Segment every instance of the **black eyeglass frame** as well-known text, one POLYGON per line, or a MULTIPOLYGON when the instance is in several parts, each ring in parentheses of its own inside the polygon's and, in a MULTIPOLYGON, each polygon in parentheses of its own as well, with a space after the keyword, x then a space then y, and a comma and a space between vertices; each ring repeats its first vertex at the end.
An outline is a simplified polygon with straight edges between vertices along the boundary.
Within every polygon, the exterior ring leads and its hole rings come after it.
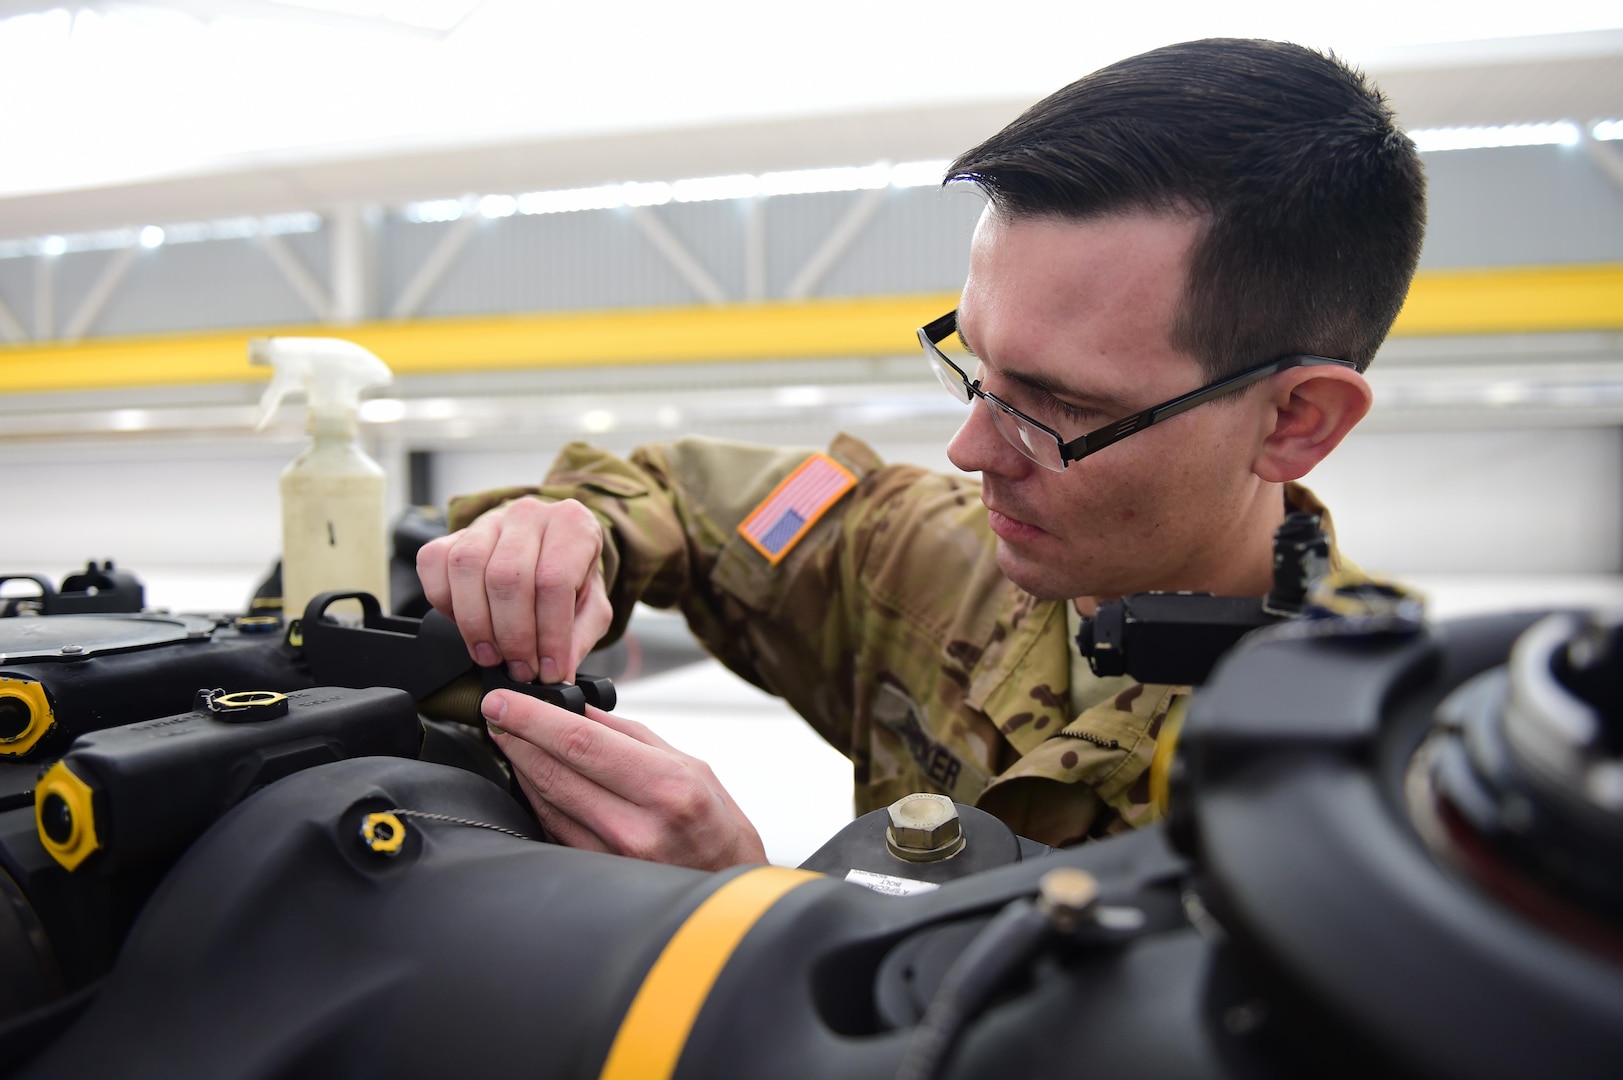
MULTIPOLYGON (((938 360, 958 376, 967 392, 965 402, 972 404, 976 397, 984 399, 1018 420, 1050 435, 1058 447, 1062 469, 1137 432, 1219 397, 1239 391, 1282 371, 1305 366, 1337 365, 1357 371, 1354 361, 1307 354, 1294 354, 1270 360, 1218 380, 1067 441, 1051 428, 981 388, 979 379, 973 380, 937 346, 957 331, 957 313, 955 309, 918 329, 917 336, 928 357, 938 360)), ((1040 465, 1053 468, 1016 443, 1014 447, 1040 465)))

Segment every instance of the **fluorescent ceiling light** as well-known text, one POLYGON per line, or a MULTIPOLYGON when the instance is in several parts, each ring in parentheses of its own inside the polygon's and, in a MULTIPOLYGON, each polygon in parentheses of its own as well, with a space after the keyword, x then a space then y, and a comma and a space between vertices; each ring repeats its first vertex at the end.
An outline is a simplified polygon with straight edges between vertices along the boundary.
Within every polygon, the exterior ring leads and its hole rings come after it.
POLYGON ((580 425, 586 432, 594 434, 603 434, 613 429, 616 425, 616 418, 613 412, 603 409, 591 409, 580 415, 580 425))
POLYGON ((730 175, 679 180, 671 185, 674 202, 691 202, 751 198, 759 193, 759 181, 756 176, 747 174, 730 175))
POLYGON ((274 5, 395 24, 442 32, 453 30, 482 4, 484 0, 265 0, 274 5))
POLYGON ((479 200, 479 211, 482 216, 488 219, 493 219, 509 217, 518 211, 518 199, 510 195, 487 195, 479 200))
POLYGON ((1407 133, 1421 152, 1542 145, 1576 145, 1582 136, 1578 125, 1569 121, 1493 126, 1418 129, 1407 133))
POLYGON ((76 252, 121 249, 139 245, 144 248, 227 239, 239 239, 263 235, 283 235, 318 231, 322 225, 321 215, 311 212, 293 212, 257 218, 245 217, 203 222, 187 222, 162 225, 152 225, 0 241, 0 259, 42 255, 53 256, 76 252))
POLYGON ((937 160, 899 163, 891 168, 889 182, 892 187, 902 188, 936 186, 942 183, 950 161, 937 160))
POLYGON ((1591 134, 1594 139, 1601 141, 1613 141, 1623 139, 1623 120, 1612 119, 1595 123, 1591 130, 1591 134))
POLYGON ((832 192, 883 188, 889 186, 891 170, 888 164, 881 163, 864 167, 844 167, 763 173, 759 178, 759 193, 765 196, 832 192))
POLYGON ((358 408, 358 416, 362 421, 370 423, 395 423, 407 417, 407 404, 401 400, 394 398, 374 398, 362 401, 358 408))
POLYGON ((663 205, 670 202, 673 196, 672 185, 662 182, 643 183, 629 182, 620 186, 625 205, 636 207, 663 205))
POLYGON ((669 182, 629 182, 580 188, 526 192, 517 196, 497 195, 423 201, 402 206, 400 213, 410 223, 455 221, 474 206, 487 217, 505 217, 515 213, 530 215, 723 200, 816 193, 935 186, 941 183, 949 162, 938 160, 774 172, 759 175, 739 174, 681 179, 669 182))
POLYGON ((403 209, 403 217, 414 223, 429 223, 455 221, 461 217, 464 209, 462 199, 442 199, 413 203, 403 209))
POLYGON ((528 215, 557 213, 597 209, 608 209, 625 205, 621 185, 608 185, 597 187, 531 192, 518 196, 518 212, 528 215))

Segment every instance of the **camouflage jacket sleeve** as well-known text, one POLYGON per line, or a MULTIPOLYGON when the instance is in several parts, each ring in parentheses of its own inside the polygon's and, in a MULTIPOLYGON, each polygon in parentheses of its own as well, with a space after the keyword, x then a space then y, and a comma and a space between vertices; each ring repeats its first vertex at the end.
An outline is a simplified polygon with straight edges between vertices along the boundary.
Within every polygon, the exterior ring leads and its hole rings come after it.
MULTIPOLYGON (((566 448, 542 486, 493 492, 452 503, 453 529, 510 497, 576 498, 593 510, 606 529, 605 573, 620 633, 635 601, 681 609, 698 638, 733 671, 785 700, 852 761, 857 811, 873 810, 913 791, 939 791, 991 811, 1023 835, 1052 844, 1070 843, 1154 821, 1149 775, 1165 718, 1188 688, 1130 685, 1098 705, 1074 713, 1070 701, 1072 647, 1063 603, 1037 600, 1003 577, 975 481, 907 466, 884 466, 866 445, 842 436, 827 451, 857 482, 774 563, 740 534, 739 526, 810 454, 694 438, 643 448, 624 461, 579 443, 566 448)), ((1323 509, 1302 488, 1286 494, 1298 508, 1323 509)))
POLYGON ((499 503, 527 495, 549 500, 575 498, 591 509, 605 528, 604 572, 615 619, 606 641, 620 636, 636 602, 681 609, 697 638, 732 671, 786 700, 839 749, 849 749, 850 688, 834 677, 850 656, 849 533, 883 464, 865 444, 842 436, 827 453, 858 479, 857 491, 843 497, 773 566, 737 530, 748 514, 813 453, 697 438, 643 447, 624 460, 580 442, 565 447, 541 486, 502 489, 452 501, 450 527, 460 528, 499 503))

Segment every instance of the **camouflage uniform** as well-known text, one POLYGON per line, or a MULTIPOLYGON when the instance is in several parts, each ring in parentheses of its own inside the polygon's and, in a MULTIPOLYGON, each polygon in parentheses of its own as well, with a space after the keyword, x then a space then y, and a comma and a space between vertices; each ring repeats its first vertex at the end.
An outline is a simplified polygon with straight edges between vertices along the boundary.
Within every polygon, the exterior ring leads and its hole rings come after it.
MULTIPOLYGON (((868 812, 913 791, 933 790, 993 812, 1021 834, 1056 845, 1147 824, 1156 815, 1148 794, 1149 768, 1158 731, 1174 699, 1188 689, 1092 677, 1073 646, 1075 605, 1035 599, 1002 575, 976 481, 905 466, 885 466, 867 445, 840 435, 827 452, 859 481, 775 566, 738 533, 739 524, 809 453, 694 438, 638 449, 627 462, 579 442, 566 447, 541 487, 508 488, 452 500, 451 527, 460 528, 488 509, 522 495, 577 499, 593 510, 606 529, 604 569, 618 637, 636 601, 681 609, 699 640, 731 670, 786 701, 853 762, 856 811, 868 812)), ((1294 508, 1324 512, 1307 489, 1290 484, 1286 497, 1294 508)))

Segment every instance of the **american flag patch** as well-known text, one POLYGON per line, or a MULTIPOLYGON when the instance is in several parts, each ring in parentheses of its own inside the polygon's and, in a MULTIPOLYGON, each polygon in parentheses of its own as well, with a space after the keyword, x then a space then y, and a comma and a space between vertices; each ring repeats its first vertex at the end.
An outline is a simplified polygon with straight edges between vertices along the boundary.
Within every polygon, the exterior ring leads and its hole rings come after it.
POLYGON ((819 453, 813 455, 777 486, 738 527, 739 534, 766 557, 775 566, 835 502, 857 484, 854 475, 827 455, 819 453))

